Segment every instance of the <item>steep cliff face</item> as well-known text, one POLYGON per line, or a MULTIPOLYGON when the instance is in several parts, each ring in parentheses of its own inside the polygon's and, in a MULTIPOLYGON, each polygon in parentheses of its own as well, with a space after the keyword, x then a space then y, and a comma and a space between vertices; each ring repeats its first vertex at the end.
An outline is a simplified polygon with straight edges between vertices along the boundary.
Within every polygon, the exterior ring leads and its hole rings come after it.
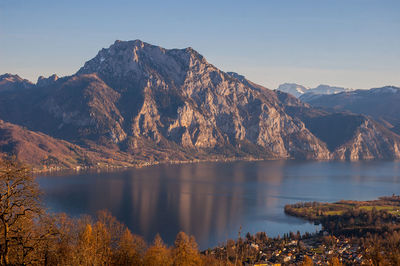
MULTIPOLYGON (((254 83, 235 73, 225 73, 206 61, 206 59, 191 48, 181 49, 166 49, 136 40, 127 42, 117 41, 107 49, 103 49, 73 76, 59 78, 55 75, 48 78, 39 78, 38 83, 24 90, 0 90, 0 118, 7 121, 50 136, 68 141, 86 152, 94 152, 90 157, 96 163, 99 153, 122 164, 133 165, 137 163, 176 160, 238 158, 246 158, 347 159, 365 159, 398 158, 398 136, 387 132, 384 127, 364 117, 350 114, 336 114, 316 109, 285 93, 272 91, 254 83)), ((23 83, 22 79, 15 84, 23 83)))

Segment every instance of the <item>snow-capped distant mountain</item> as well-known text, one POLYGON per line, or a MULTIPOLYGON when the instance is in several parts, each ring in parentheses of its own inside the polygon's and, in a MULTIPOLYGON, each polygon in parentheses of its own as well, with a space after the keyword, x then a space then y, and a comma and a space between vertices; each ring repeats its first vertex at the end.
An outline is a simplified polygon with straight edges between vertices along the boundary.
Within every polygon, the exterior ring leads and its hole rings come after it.
POLYGON ((283 83, 285 84, 281 84, 277 89, 277 90, 288 93, 298 98, 299 97, 304 94, 310 90, 310 88, 300 85, 293 83, 283 83))
POLYGON ((368 91, 372 94, 396 94, 400 93, 400 89, 399 87, 391 86, 384 86, 386 87, 377 88, 373 88, 370 90, 368 91))
POLYGON ((353 90, 348 88, 336 87, 322 84, 314 88, 309 88, 298 84, 292 83, 285 83, 280 85, 277 89, 277 90, 285 92, 291 94, 296 97, 298 98, 307 94, 319 95, 324 94, 322 95, 336 94, 342 92, 347 92, 353 90))
POLYGON ((309 90, 308 93, 321 94, 336 94, 341 92, 350 91, 353 89, 347 89, 349 88, 336 87, 322 84, 317 87, 309 90))

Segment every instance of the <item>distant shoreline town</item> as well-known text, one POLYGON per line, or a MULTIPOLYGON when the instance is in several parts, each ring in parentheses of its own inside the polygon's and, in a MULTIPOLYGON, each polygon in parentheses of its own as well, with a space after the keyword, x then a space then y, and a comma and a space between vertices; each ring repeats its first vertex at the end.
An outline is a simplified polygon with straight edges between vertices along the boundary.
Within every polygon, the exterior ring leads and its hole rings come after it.
POLYGON ((229 240, 226 245, 204 251, 205 254, 222 259, 226 259, 235 264, 239 261, 245 265, 290 265, 294 264, 311 265, 372 265, 396 265, 400 258, 400 248, 397 244, 400 240, 400 196, 393 195, 389 197, 384 197, 371 201, 342 201, 334 203, 304 202, 285 206, 285 213, 311 221, 322 225, 322 230, 318 233, 307 233, 303 235, 291 232, 280 237, 268 238, 265 233, 258 233, 254 235, 248 234, 244 237, 237 240, 229 240))

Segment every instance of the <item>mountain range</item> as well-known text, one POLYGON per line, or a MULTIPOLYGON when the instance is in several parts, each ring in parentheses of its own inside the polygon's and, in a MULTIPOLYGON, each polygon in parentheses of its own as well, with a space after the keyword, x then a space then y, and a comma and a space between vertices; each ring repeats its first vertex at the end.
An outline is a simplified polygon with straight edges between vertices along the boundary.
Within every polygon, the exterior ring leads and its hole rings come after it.
POLYGON ((400 157, 400 136, 383 124, 361 114, 316 108, 284 92, 271 90, 247 80, 244 76, 231 72, 226 73, 217 68, 192 48, 178 49, 167 49, 137 40, 133 41, 117 41, 108 48, 100 50, 94 58, 88 61, 74 75, 63 77, 53 75, 47 78, 42 77, 34 84, 16 75, 6 74, 0 77, 0 154, 13 155, 41 169, 88 167, 111 167, 138 166, 163 162, 204 160, 263 159, 362 160, 377 159, 396 159, 400 157))
POLYGON ((279 85, 279 86, 276 90, 288 93, 298 98, 307 96, 318 95, 325 95, 336 94, 338 93, 352 91, 352 89, 344 88, 340 87, 336 87, 328 85, 321 84, 315 88, 311 88, 303 86, 298 84, 292 83, 286 83, 279 85))

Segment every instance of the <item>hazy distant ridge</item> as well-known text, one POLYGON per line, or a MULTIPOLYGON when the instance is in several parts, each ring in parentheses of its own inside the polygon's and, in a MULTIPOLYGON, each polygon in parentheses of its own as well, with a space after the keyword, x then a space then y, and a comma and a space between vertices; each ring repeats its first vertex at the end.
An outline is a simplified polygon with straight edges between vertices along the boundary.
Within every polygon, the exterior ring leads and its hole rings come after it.
POLYGON ((298 98, 301 96, 315 95, 336 94, 341 92, 352 91, 352 89, 331 86, 329 85, 325 85, 321 84, 315 88, 311 88, 303 86, 298 84, 292 83, 285 83, 280 85, 277 89, 277 90, 288 93, 298 98))

